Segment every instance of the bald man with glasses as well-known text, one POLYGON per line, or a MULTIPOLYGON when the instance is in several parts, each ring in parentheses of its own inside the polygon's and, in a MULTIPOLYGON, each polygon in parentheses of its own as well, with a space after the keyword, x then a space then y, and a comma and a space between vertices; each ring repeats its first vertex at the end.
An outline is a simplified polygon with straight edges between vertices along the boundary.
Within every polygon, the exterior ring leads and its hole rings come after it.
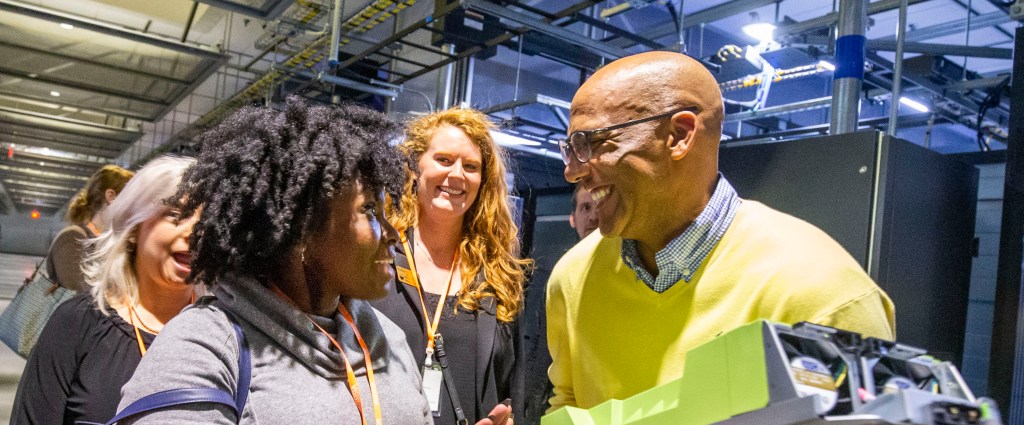
POLYGON ((594 232, 570 250, 554 267, 547 289, 547 337, 553 361, 548 374, 555 388, 549 413, 565 405, 589 408, 611 398, 622 399, 681 377, 687 351, 719 335, 759 318, 790 323, 807 321, 888 339, 894 338, 894 304, 841 246, 816 227, 754 201, 740 199, 728 181, 718 172, 718 152, 724 115, 722 98, 716 80, 699 62, 679 53, 650 52, 619 59, 598 70, 576 93, 570 111, 569 137, 560 143, 567 181, 583 186, 595 200, 600 232, 594 232))

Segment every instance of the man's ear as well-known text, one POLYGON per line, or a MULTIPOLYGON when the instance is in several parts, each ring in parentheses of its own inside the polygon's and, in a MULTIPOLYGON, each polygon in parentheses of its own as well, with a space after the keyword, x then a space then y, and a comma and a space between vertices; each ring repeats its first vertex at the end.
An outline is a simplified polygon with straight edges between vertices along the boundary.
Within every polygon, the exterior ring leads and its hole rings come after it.
POLYGON ((685 157, 696 141, 696 131, 697 117, 695 113, 690 111, 682 111, 670 117, 670 131, 669 138, 667 142, 672 160, 679 160, 685 157))
POLYGON ((569 216, 569 222, 571 227, 575 229, 575 225, 574 212, 571 212, 569 216))

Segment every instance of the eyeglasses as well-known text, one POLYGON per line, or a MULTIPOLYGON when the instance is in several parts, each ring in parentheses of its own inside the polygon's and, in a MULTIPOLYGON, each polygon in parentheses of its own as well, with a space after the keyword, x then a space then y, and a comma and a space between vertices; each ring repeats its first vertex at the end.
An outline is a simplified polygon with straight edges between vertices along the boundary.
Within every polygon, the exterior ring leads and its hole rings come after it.
POLYGON ((638 119, 607 127, 591 130, 583 130, 572 132, 568 138, 559 141, 559 147, 562 158, 565 165, 569 164, 571 158, 574 158, 581 163, 587 162, 590 158, 592 152, 593 140, 593 135, 607 132, 666 118, 683 111, 697 112, 700 109, 694 106, 690 106, 672 110, 664 113, 649 117, 638 119))

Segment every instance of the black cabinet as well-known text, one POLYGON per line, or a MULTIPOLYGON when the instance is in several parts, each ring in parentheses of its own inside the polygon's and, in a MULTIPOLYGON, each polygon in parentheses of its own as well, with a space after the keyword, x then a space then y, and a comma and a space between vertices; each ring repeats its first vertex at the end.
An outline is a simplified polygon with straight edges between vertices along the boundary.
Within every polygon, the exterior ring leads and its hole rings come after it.
POLYGON ((851 253, 896 303, 897 341, 924 348, 939 358, 961 365, 966 317, 973 245, 978 173, 976 168, 903 140, 875 131, 862 132, 782 142, 737 146, 723 145, 720 154, 720 168, 742 198, 753 199, 812 223, 829 234, 851 253))

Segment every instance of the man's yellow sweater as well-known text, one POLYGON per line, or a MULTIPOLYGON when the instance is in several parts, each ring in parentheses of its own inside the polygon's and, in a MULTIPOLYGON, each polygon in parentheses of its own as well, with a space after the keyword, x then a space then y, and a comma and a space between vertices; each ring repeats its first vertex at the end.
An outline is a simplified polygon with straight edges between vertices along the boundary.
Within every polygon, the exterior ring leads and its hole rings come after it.
POLYGON ((647 287, 621 259, 621 238, 604 238, 596 231, 573 248, 556 264, 547 287, 547 336, 553 361, 549 374, 555 390, 549 413, 565 405, 589 408, 612 398, 621 399, 681 377, 687 351, 725 332, 759 318, 789 323, 807 321, 888 339, 894 338, 894 308, 891 301, 842 247, 817 227, 753 201, 743 200, 731 225, 688 283, 682 280, 660 295, 647 287))

